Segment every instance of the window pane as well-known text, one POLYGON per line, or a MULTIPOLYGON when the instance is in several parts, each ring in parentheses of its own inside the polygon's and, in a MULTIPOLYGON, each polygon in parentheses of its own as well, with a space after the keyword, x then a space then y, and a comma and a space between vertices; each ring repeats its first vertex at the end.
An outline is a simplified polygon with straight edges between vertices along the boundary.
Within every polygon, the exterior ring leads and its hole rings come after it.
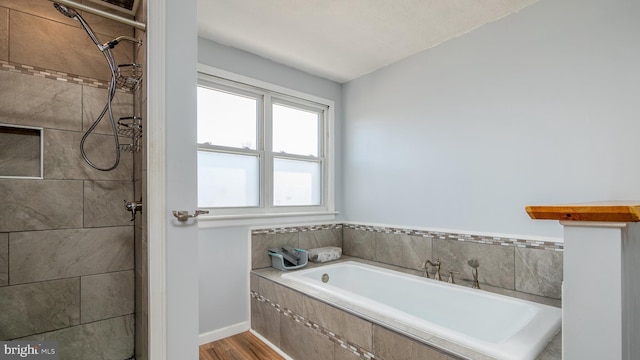
POLYGON ((257 156, 228 154, 222 153, 198 151, 198 207, 246 207, 259 205, 259 169, 257 156))
POLYGON ((273 152, 283 152, 292 154, 318 156, 318 126, 319 116, 317 112, 312 112, 274 104, 273 107, 273 152))
POLYGON ((257 127, 257 100, 255 99, 202 87, 198 87, 197 107, 198 129, 198 143, 241 148, 256 149, 257 127))
POLYGON ((283 159, 274 159, 274 206, 293 206, 316 205, 321 205, 321 167, 319 162, 302 161, 283 159))

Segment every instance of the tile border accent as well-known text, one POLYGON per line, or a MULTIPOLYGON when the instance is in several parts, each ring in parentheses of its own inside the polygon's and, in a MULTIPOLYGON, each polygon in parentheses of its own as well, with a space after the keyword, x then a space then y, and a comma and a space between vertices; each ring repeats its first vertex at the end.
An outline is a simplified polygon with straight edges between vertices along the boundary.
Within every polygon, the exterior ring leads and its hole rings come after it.
POLYGON ((109 82, 78 75, 70 74, 54 70, 36 67, 29 65, 16 63, 0 60, 0 71, 7 71, 44 78, 81 85, 86 85, 104 89, 108 89, 109 85, 109 82))
POLYGON ((266 228, 262 229, 256 229, 251 231, 251 235, 268 234, 281 234, 301 232, 306 232, 319 230, 323 230, 342 229, 344 224, 338 223, 334 224, 308 225, 285 227, 266 228))
POLYGON ((564 245, 562 243, 547 241, 541 241, 499 237, 478 235, 453 233, 411 229, 390 227, 350 224, 343 224, 344 228, 383 233, 411 235, 434 239, 438 239, 467 242, 471 242, 483 244, 509 246, 546 250, 563 251, 564 245))
POLYGON ((323 327, 286 308, 259 294, 255 291, 250 291, 250 296, 260 302, 266 303, 274 308, 278 312, 287 317, 291 317, 297 322, 317 332, 317 334, 330 341, 349 351, 360 358, 366 360, 382 360, 381 358, 376 356, 367 350, 349 342, 345 339, 337 335, 330 330, 323 327))
POLYGON ((348 229, 390 234, 399 234, 417 236, 426 238, 478 243, 482 244, 518 247, 563 252, 564 244, 557 242, 519 239, 514 237, 510 238, 479 235, 453 233, 392 227, 337 223, 335 224, 283 227, 268 228, 252 230, 251 235, 266 234, 279 234, 301 232, 329 229, 348 229))

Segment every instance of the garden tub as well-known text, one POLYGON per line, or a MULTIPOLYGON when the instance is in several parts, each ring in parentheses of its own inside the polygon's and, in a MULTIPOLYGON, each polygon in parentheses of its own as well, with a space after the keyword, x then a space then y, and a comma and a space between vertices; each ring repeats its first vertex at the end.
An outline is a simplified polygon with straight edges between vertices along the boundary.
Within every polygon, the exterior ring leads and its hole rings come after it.
POLYGON ((283 279, 308 286, 333 296, 348 304, 391 318, 400 323, 497 359, 534 359, 561 328, 561 310, 554 307, 426 278, 352 261, 346 261, 281 275, 283 279))

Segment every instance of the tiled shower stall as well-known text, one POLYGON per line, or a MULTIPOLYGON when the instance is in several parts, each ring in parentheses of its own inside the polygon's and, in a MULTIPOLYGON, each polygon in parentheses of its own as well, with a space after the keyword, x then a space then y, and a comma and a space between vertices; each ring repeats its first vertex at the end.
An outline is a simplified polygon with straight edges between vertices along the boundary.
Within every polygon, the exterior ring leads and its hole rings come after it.
MULTIPOLYGON (((80 154, 80 140, 105 105, 110 74, 104 58, 75 19, 67 18, 55 10, 49 0, 1 0, 0 5, 0 125, 8 125, 0 135, 0 153, 19 148, 24 141, 7 135, 12 125, 42 128, 43 172, 41 178, 10 178, 1 176, 40 160, 39 147, 14 152, 22 156, 0 158, 0 302, 0 340, 37 340, 58 341, 60 359, 111 359, 146 358, 146 250, 142 220, 140 216, 133 222, 122 201, 141 200, 143 192, 144 155, 123 152, 120 164, 114 171, 104 172, 95 170, 85 163, 80 154)), ((87 156, 102 166, 112 163, 115 149, 110 127, 105 119, 87 141, 87 156)), ((134 32, 133 28, 93 15, 80 12, 101 40, 106 41, 122 35, 144 37, 144 32, 134 32)), ((136 92, 118 90, 113 105, 114 117, 145 116, 146 101, 136 92)), ((118 64, 144 61, 144 48, 123 42, 113 50, 118 64)))

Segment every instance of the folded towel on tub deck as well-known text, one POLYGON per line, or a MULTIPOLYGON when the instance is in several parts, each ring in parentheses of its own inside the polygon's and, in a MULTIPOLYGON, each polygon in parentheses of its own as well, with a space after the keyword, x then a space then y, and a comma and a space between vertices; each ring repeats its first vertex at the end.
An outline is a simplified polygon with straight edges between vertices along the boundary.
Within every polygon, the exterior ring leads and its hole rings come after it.
POLYGON ((342 253, 342 248, 334 246, 328 246, 330 247, 325 247, 310 249, 308 250, 309 254, 309 260, 313 262, 320 263, 336 260, 340 258, 342 253))

